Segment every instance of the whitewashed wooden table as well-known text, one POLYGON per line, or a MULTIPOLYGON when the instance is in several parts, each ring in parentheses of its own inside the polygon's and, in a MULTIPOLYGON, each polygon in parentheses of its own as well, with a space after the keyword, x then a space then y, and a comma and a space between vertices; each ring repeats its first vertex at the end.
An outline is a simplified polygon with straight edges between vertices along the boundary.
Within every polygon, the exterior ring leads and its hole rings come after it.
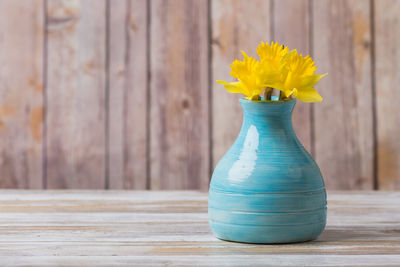
POLYGON ((48 266, 61 265, 75 266, 126 265, 153 266, 163 265, 176 266, 375 266, 400 266, 400 192, 328 192, 328 223, 324 232, 316 241, 286 245, 255 245, 220 241, 211 234, 207 221, 207 193, 191 191, 7 191, 0 191, 0 266, 11 265, 48 266))

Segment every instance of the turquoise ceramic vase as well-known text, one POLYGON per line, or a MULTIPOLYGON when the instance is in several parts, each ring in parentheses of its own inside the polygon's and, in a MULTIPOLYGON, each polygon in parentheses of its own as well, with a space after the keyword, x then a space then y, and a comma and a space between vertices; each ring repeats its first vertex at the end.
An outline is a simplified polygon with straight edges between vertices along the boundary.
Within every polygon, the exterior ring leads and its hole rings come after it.
POLYGON ((226 240, 250 243, 287 243, 307 241, 315 239, 323 230, 326 224, 326 193, 323 179, 318 166, 296 137, 292 125, 291 114, 297 100, 281 101, 251 101, 241 98, 240 102, 244 115, 242 127, 238 137, 232 146, 219 162, 213 173, 209 191, 208 209, 210 226, 215 236, 221 239, 226 240))

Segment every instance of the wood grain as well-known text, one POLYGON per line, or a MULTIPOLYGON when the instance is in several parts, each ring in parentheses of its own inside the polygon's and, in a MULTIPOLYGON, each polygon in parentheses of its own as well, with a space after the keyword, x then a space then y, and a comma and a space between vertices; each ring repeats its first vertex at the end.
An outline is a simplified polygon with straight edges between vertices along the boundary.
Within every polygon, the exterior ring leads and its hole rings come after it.
POLYGON ((374 170, 373 157, 373 116, 371 70, 371 40, 370 17, 370 1, 336 1, 324 0, 322 1, 313 1, 313 52, 320 73, 329 72, 328 76, 321 80, 318 86, 324 102, 314 104, 315 130, 315 147, 316 159, 324 176, 328 189, 369 189, 373 187, 374 170))
POLYGON ((182 266, 323 266, 398 266, 400 262, 400 234, 399 229, 400 211, 398 203, 400 199, 400 192, 328 192, 328 220, 326 229, 318 239, 311 242, 281 245, 256 245, 222 241, 215 238, 210 231, 208 224, 207 207, 207 194, 194 191, 77 191, 49 191, 0 191, 0 260, 3 265, 40 265, 83 266, 101 265, 182 266))
POLYGON ((150 45, 151 53, 150 68, 151 72, 150 111, 150 173, 152 189, 208 189, 209 171, 209 124, 208 53, 208 22, 207 18, 208 2, 204 0, 180 0, 162 1, 151 1, 151 26, 150 45))
POLYGON ((104 188, 105 184, 105 64, 106 48, 105 29, 106 25, 105 10, 106 4, 105 0, 84 0, 82 1, 48 1, 47 12, 48 51, 47 64, 47 84, 48 88, 47 97, 47 188, 104 188))
POLYGON ((215 83, 215 80, 233 81, 233 77, 229 75, 230 69, 229 65, 237 58, 242 59, 241 50, 245 51, 249 55, 256 57, 256 48, 261 41, 266 42, 271 42, 271 24, 270 1, 260 0, 243 1, 237 0, 217 0, 211 2, 212 42, 212 63, 211 67, 212 79, 211 83, 212 97, 212 150, 213 168, 217 164, 220 159, 228 150, 238 136, 242 122, 242 111, 238 99, 244 96, 239 94, 232 94, 227 92, 222 85, 215 83))
POLYGON ((399 73, 400 63, 400 54, 398 50, 400 43, 399 31, 400 27, 400 1, 375 1, 375 46, 376 92, 376 99, 377 137, 378 179, 379 189, 389 190, 400 189, 400 142, 399 138, 400 126, 400 115, 399 111, 400 91, 398 87, 400 83, 400 77, 399 73))
POLYGON ((109 47, 110 64, 109 75, 109 123, 108 127, 109 149, 109 184, 111 189, 146 189, 147 169, 147 125, 146 121, 147 107, 147 76, 148 72, 147 55, 148 44, 147 39, 147 11, 148 6, 147 1, 116 0, 110 4, 109 47))
MULTIPOLYGON (((291 1, 293 0, 274 0, 272 14, 273 12, 273 30, 274 40, 289 47, 291 49, 297 49, 297 51, 305 56, 310 54, 310 5, 309 0, 291 1)), ((311 152, 311 147, 312 143, 311 136, 311 104, 297 101, 293 114, 293 126, 297 136, 307 151, 311 152)))
POLYGON ((0 188, 42 188, 42 175, 43 113, 43 52, 44 38, 43 1, 18 1, 5 0, 0 2, 0 10, 3 11, 0 16, 0 139, 0 188))

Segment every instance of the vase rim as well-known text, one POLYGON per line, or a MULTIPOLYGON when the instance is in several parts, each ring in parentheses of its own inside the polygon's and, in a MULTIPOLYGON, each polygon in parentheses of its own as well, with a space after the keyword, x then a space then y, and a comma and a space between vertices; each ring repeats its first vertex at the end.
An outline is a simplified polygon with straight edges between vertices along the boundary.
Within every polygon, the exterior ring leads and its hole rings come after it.
POLYGON ((271 100, 267 101, 261 100, 249 100, 244 97, 243 97, 239 99, 240 104, 241 103, 250 103, 265 104, 282 105, 291 103, 296 102, 296 99, 293 98, 289 100, 275 100, 277 101, 271 100))

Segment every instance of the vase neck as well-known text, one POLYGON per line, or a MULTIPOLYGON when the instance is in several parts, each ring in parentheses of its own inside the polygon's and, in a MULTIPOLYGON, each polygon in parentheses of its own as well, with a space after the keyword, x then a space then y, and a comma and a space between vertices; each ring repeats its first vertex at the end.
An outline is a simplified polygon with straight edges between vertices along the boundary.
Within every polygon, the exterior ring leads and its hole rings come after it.
POLYGON ((243 124, 244 128, 247 124, 247 126, 252 125, 260 127, 260 129, 267 128, 280 128, 286 130, 292 131, 292 122, 291 120, 292 112, 296 102, 295 100, 283 101, 273 101, 269 102, 259 101, 252 101, 241 99, 240 101, 243 111, 244 119, 243 124))
POLYGON ((261 101, 252 101, 241 98, 240 102, 245 116, 250 116, 273 117, 289 117, 290 119, 294 107, 297 101, 293 99, 288 101, 267 101, 269 102, 261 101))

